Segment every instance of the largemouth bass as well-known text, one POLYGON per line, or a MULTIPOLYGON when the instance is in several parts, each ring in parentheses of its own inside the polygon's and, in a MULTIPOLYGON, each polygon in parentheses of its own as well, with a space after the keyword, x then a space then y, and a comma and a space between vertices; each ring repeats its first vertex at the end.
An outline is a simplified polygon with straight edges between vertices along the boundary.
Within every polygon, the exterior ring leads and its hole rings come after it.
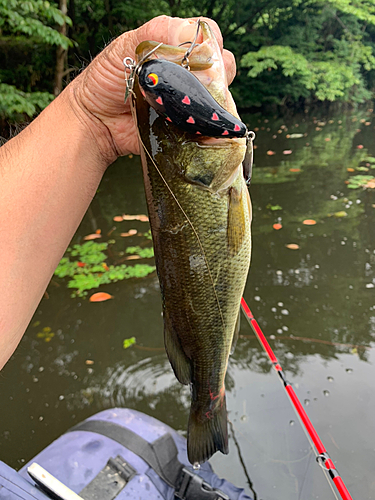
MULTIPOLYGON (((182 131, 155 111, 143 98, 136 73, 132 98, 132 106, 138 127, 145 188, 158 273, 162 295, 165 347, 176 377, 183 384, 190 384, 192 399, 188 427, 188 456, 191 463, 201 463, 207 460, 217 451, 228 453, 227 415, 224 382, 230 352, 234 347, 238 333, 240 304, 250 263, 251 243, 250 233, 251 215, 251 203, 241 168, 246 149, 246 138, 209 138, 182 131)), ((189 56, 190 68, 218 103, 232 115, 238 116, 234 102, 228 89, 223 61, 218 44, 207 23, 200 21, 203 39, 189 56)), ((149 58, 159 58, 181 64, 187 48, 162 45, 149 58)), ((137 49, 138 62, 155 47, 157 42, 143 42, 137 49)))

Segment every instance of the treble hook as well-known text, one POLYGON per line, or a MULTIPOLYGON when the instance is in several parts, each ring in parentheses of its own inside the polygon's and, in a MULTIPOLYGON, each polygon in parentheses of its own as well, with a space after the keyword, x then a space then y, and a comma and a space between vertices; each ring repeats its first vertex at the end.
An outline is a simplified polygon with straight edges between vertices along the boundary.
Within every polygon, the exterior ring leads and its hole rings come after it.
POLYGON ((179 45, 180 46, 189 43, 191 44, 184 56, 181 63, 181 66, 190 71, 189 60, 188 58, 197 44, 196 45, 196 41, 198 37, 200 26, 200 19, 198 19, 196 23, 197 25, 197 29, 193 42, 185 42, 179 45))

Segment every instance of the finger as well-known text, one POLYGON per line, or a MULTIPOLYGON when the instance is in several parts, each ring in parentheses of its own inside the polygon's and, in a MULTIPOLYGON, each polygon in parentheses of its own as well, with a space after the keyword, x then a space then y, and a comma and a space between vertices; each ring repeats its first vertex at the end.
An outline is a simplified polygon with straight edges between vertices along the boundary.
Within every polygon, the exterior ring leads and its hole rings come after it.
POLYGON ((177 45, 188 40, 193 40, 195 36, 197 28, 196 22, 198 18, 208 23, 214 34, 218 42, 221 52, 223 49, 223 39, 219 28, 216 22, 211 19, 203 17, 184 19, 176 17, 158 16, 136 30, 133 31, 134 37, 138 43, 134 44, 137 45, 141 42, 147 40, 151 40, 173 45, 177 45))
POLYGON ((229 85, 231 84, 234 79, 236 75, 236 62, 233 53, 225 49, 223 51, 223 56, 224 64, 227 76, 228 84, 229 85))

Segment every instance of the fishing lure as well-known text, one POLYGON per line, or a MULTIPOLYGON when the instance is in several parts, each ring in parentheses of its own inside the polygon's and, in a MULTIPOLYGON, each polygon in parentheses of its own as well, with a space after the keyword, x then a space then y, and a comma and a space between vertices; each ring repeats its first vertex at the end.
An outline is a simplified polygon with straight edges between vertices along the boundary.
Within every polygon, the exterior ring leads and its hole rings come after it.
POLYGON ((194 48, 199 30, 199 23, 197 32, 194 40, 187 51, 180 65, 166 60, 156 59, 147 60, 162 44, 158 45, 136 64, 130 57, 124 58, 124 64, 131 72, 128 78, 125 71, 126 85, 125 101, 133 89, 135 79, 137 75, 141 93, 149 105, 160 115, 183 131, 193 134, 209 137, 246 138, 247 144, 247 149, 243 165, 243 172, 246 183, 249 184, 251 180, 253 159, 253 141, 256 133, 248 130, 246 125, 239 119, 224 109, 213 97, 200 81, 190 72, 188 57, 194 48))
POLYGON ((184 68, 170 61, 154 59, 144 63, 141 67, 138 76, 139 84, 141 92, 148 104, 159 114, 179 128, 189 133, 213 137, 246 137, 247 127, 243 122, 221 107, 199 80, 194 75, 184 68))

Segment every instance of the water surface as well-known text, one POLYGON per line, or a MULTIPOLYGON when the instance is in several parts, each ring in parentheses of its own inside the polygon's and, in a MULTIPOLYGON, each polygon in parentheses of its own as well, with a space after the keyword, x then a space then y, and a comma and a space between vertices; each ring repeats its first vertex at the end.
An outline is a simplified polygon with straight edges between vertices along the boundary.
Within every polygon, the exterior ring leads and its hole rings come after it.
MULTIPOLYGON (((365 111, 322 118, 306 114, 289 120, 277 118, 247 117, 247 123, 257 131, 254 179, 250 189, 254 209, 252 265, 244 295, 302 403, 354 498, 375 499, 373 467, 375 460, 375 398, 373 381, 375 376, 375 189, 349 189, 345 181, 356 175, 375 175, 362 159, 375 155, 374 128, 371 113, 365 111), (307 218, 317 222, 313 225, 302 224, 307 218), (272 227, 275 223, 283 226, 278 231, 272 227)), ((115 297, 103 303, 90 303, 87 298, 71 298, 66 280, 54 277, 18 349, 1 373, 0 459, 17 468, 72 425, 105 408, 125 406, 145 412, 185 433, 190 403, 189 390, 175 379, 163 348, 161 302, 157 277, 154 273, 145 278, 121 281, 99 288, 115 297), (122 340, 135 336, 137 344, 124 350, 122 340), (48 341, 39 335, 46 328, 55 335, 48 341)), ((246 321, 242 321, 239 343, 230 361, 226 384, 230 426, 230 456, 216 454, 212 460, 215 471, 239 486, 251 488, 257 500, 330 499, 334 496, 279 380, 246 321)), ((115 239, 117 248, 139 244, 139 237, 120 238, 120 233, 134 228, 143 233, 148 229, 148 223, 137 221, 114 222, 113 217, 119 214, 145 214, 146 208, 139 158, 121 158, 109 169, 72 243, 80 243, 83 236, 101 229, 103 240, 115 239)))

